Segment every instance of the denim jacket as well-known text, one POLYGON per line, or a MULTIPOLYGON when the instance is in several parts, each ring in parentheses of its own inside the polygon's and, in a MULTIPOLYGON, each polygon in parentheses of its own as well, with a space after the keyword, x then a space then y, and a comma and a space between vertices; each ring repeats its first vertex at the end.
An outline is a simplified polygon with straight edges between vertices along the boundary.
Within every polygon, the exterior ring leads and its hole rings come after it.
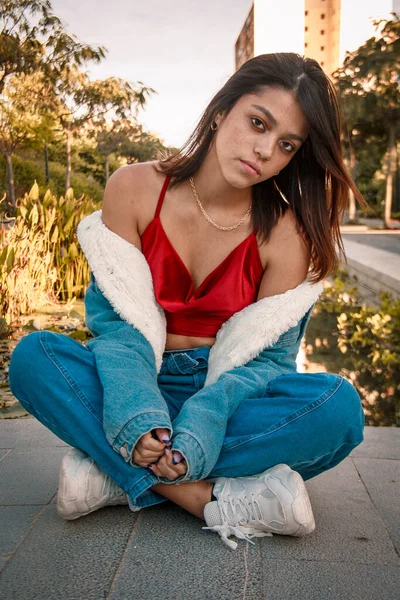
POLYGON ((219 330, 209 356, 209 365, 205 386, 186 401, 177 417, 171 422, 167 406, 157 385, 157 376, 160 369, 166 341, 166 322, 164 311, 155 300, 152 276, 144 255, 134 246, 107 228, 102 222, 100 210, 82 220, 78 228, 78 238, 92 271, 92 279, 85 296, 86 322, 94 337, 87 345, 94 354, 97 368, 104 392, 103 427, 109 443, 126 461, 132 464, 132 452, 140 437, 155 428, 165 428, 171 431, 174 450, 180 450, 187 463, 187 473, 173 482, 160 478, 164 483, 177 483, 202 479, 210 473, 220 454, 228 420, 244 399, 262 397, 270 380, 281 374, 296 371, 296 357, 312 308, 322 289, 321 284, 311 284, 306 280, 297 287, 282 294, 260 300, 233 315, 219 330))

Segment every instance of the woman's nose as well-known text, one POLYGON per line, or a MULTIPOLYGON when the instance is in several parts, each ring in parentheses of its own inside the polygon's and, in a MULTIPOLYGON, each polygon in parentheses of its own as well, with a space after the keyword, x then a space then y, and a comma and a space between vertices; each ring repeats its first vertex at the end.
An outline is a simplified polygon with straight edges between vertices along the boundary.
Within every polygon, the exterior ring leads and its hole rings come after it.
POLYGON ((270 161, 272 158, 274 150, 274 143, 271 137, 264 136, 266 137, 262 140, 258 140, 256 145, 254 148, 255 153, 259 156, 261 160, 266 161, 270 161))

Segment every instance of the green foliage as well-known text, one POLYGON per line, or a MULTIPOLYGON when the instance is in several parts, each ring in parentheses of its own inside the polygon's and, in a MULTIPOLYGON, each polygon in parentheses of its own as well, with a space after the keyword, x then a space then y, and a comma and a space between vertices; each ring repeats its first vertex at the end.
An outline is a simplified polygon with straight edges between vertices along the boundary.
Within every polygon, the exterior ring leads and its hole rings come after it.
POLYGON ((382 201, 386 201, 385 222, 390 214, 392 198, 392 186, 391 181, 396 168, 394 161, 396 129, 400 113, 400 88, 399 83, 400 59, 400 20, 395 14, 392 20, 375 22, 377 35, 369 39, 354 52, 347 53, 342 66, 334 74, 335 83, 341 95, 348 130, 345 141, 345 147, 351 160, 353 174, 361 191, 374 208, 378 208, 382 201), (385 152, 387 159, 384 171, 386 182, 374 180, 374 174, 383 167, 385 152), (355 169, 354 159, 358 165, 355 169))
POLYGON ((365 400, 366 409, 369 413, 376 414, 376 407, 385 404, 397 414, 398 424, 400 424, 400 299, 394 301, 388 293, 382 293, 380 305, 377 309, 363 305, 359 308, 339 315, 337 327, 339 332, 338 347, 343 354, 352 353, 353 370, 347 374, 355 376, 355 381, 365 400))
MULTIPOLYGON (((23 159, 15 154, 13 157, 13 165, 16 197, 22 197, 32 186, 32 181, 36 181, 41 189, 43 189, 45 185, 45 180, 44 167, 36 161, 29 159, 23 159)), ((0 197, 6 192, 7 188, 6 161, 4 157, 0 155, 0 197)), ((0 207, 0 213, 2 207, 5 212, 6 206, 0 207)))
POLYGON ((111 123, 104 123, 103 126, 98 128, 95 136, 97 144, 97 152, 105 158, 111 155, 121 157, 125 157, 128 163, 143 162, 155 160, 168 151, 159 138, 143 130, 142 126, 135 121, 127 119, 116 119, 111 123))
MULTIPOLYGON (((92 177, 79 172, 71 174, 71 186, 74 192, 75 197, 79 197, 84 194, 91 198, 96 202, 100 202, 103 194, 103 187, 92 177)), ((50 162, 49 165, 50 178, 48 188, 56 195, 62 195, 65 187, 65 175, 66 171, 65 167, 57 163, 50 162)))
POLYGON ((317 310, 326 312, 332 314, 337 314, 344 310, 357 305, 359 301, 359 295, 356 287, 352 285, 348 273, 343 269, 338 269, 331 284, 327 282, 326 285, 317 305, 317 310))
MULTIPOLYGON (((16 196, 21 197, 28 192, 32 185, 32 181, 36 181, 39 187, 40 193, 43 195, 47 189, 57 196, 63 195, 65 186, 65 167, 57 162, 50 162, 49 166, 50 180, 47 186, 45 181, 44 160, 34 160, 14 155, 13 160, 15 184, 16 196)), ((71 187, 73 188, 75 197, 79 197, 84 194, 90 197, 96 202, 100 202, 102 198, 103 188, 92 176, 87 176, 83 173, 78 172, 71 175, 71 187)), ((0 198, 7 191, 6 162, 4 157, 0 156, 0 198)), ((0 215, 7 210, 4 202, 0 207, 0 215)))
POLYGON ((377 218, 381 219, 382 217, 382 208, 377 206, 376 208, 375 208, 371 206, 367 206, 369 207, 362 208, 360 212, 361 212, 361 216, 365 218, 377 218))
POLYGON ((331 284, 327 285, 315 309, 306 334, 306 351, 311 361, 324 364, 328 371, 338 372, 353 383, 361 396, 366 416, 367 423, 375 425, 400 425, 400 299, 395 300, 388 294, 382 293, 378 307, 367 306, 362 303, 356 288, 352 287, 345 271, 340 271, 331 284))
POLYGON ((1 53, 0 70, 0 94, 8 77, 17 74, 29 74, 40 71, 51 81, 62 71, 69 67, 79 66, 88 61, 98 62, 105 57, 105 49, 101 47, 92 47, 78 41, 74 35, 69 34, 65 31, 64 24, 53 12, 50 0, 0 0, 0 49, 1 53))
POLYGON ((76 234, 76 226, 82 218, 99 207, 93 200, 85 196, 75 199, 71 191, 64 197, 56 197, 48 190, 41 200, 38 186, 36 183, 28 194, 18 202, 16 219, 7 228, 3 227, 0 231, 1 252, 0 257, 0 291, 1 309, 0 316, 6 319, 10 325, 22 314, 27 314, 50 299, 70 300, 83 295, 84 290, 88 283, 90 274, 88 265, 78 245, 76 234))
POLYGON ((18 212, 24 219, 25 227, 34 227, 37 223, 45 234, 49 244, 49 251, 52 256, 52 263, 57 271, 57 280, 53 287, 55 295, 62 300, 68 300, 76 296, 82 296, 85 288, 89 281, 89 268, 77 242, 76 231, 77 226, 83 217, 91 213, 98 207, 92 199, 86 196, 75 198, 71 190, 64 196, 56 197, 48 190, 44 196, 43 200, 39 202, 39 191, 37 186, 33 186, 30 193, 25 195, 19 204, 18 212))
POLYGON ((29 147, 41 147, 55 140, 61 131, 64 137, 66 166, 64 191, 74 186, 78 190, 82 182, 78 179, 72 182, 70 178, 71 173, 73 140, 103 127, 111 118, 121 118, 136 121, 138 109, 144 107, 148 97, 155 91, 141 82, 133 83, 113 76, 103 80, 91 80, 85 68, 89 62, 100 62, 105 56, 105 48, 82 44, 75 36, 67 33, 63 22, 54 14, 49 0, 0 0, 0 152, 8 158, 9 202, 15 204, 11 158, 17 149, 29 147))
POLYGON ((56 269, 52 264, 52 257, 46 235, 35 222, 34 215, 28 214, 31 224, 30 228, 26 227, 25 221, 21 216, 16 219, 6 231, 4 225, 0 231, 1 250, 0 257, 0 316, 9 325, 16 321, 20 315, 28 314, 37 307, 50 300, 51 291, 57 279, 56 269))

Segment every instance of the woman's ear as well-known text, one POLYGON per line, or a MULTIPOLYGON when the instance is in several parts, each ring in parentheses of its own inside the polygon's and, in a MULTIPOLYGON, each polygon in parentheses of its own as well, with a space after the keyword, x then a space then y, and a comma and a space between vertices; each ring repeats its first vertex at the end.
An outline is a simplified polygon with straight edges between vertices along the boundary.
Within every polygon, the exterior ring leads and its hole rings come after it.
POLYGON ((214 121, 218 127, 223 120, 225 115, 225 113, 224 111, 220 111, 216 116, 214 120, 214 121))

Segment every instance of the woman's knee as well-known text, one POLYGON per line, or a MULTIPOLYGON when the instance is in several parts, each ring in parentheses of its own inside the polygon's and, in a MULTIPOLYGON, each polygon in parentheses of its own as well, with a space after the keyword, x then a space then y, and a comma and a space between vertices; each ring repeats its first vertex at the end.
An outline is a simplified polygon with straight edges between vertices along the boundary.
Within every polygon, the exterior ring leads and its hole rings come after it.
POLYGON ((37 361, 43 351, 40 340, 40 336, 43 332, 34 332, 22 338, 15 348, 11 355, 9 370, 9 385, 13 394, 18 397, 21 395, 22 388, 24 388, 26 383, 26 376, 27 368, 32 361, 32 360, 37 361))
POLYGON ((336 429, 344 443, 349 443, 355 446, 359 445, 363 441, 364 417, 364 413, 360 397, 354 386, 344 378, 340 376, 340 383, 332 397, 332 412, 331 416, 332 420, 330 426, 336 429))
POLYGON ((29 394, 29 390, 36 388, 41 377, 45 375, 48 358, 45 347, 51 347, 53 342, 58 341, 59 338, 65 338, 65 336, 49 331, 36 331, 22 338, 15 348, 11 356, 9 368, 9 383, 12 393, 21 401, 29 394))

